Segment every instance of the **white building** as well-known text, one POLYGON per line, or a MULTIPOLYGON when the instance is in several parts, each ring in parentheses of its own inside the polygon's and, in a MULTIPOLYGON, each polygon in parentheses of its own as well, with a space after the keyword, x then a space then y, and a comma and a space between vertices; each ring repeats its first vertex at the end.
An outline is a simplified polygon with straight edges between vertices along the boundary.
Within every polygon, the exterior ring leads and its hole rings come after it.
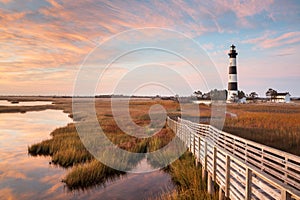
POLYGON ((289 103, 291 101, 291 97, 290 99, 291 95, 287 92, 285 93, 277 93, 277 94, 274 99, 275 102, 280 103, 289 103))

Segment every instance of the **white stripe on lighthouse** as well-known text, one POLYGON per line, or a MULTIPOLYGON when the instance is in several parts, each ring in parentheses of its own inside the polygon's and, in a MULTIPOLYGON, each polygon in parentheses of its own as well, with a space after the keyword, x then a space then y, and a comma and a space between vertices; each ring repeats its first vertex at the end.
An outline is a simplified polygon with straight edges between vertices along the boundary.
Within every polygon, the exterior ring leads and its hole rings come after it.
POLYGON ((237 74, 229 74, 229 81, 227 82, 237 82, 237 74))
POLYGON ((230 65, 231 66, 236 66, 236 58, 231 58, 229 59, 230 65))

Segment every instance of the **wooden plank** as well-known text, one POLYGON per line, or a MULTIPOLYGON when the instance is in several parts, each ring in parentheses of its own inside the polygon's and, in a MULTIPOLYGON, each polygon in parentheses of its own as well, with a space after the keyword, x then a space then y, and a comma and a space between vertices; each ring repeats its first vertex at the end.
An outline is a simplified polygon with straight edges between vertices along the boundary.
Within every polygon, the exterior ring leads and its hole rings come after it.
POLYGON ((264 160, 263 162, 264 166, 271 169, 276 171, 280 174, 284 175, 285 168, 280 165, 276 165, 278 164, 272 162, 268 160, 264 160))
POLYGON ((263 181, 264 180, 259 180, 257 177, 253 176, 252 177, 252 183, 255 185, 263 191, 267 193, 271 196, 275 198, 276 199, 280 199, 281 194, 280 193, 280 189, 277 189, 273 187, 269 184, 268 183, 263 181))
POLYGON ((285 178, 285 176, 281 174, 274 170, 273 170, 270 168, 264 166, 262 170, 265 172, 266 172, 273 177, 282 182, 284 182, 285 178))
POLYGON ((264 157, 269 159, 273 161, 274 162, 278 163, 278 165, 282 165, 283 168, 284 166, 286 161, 285 160, 275 156, 268 154, 264 152, 263 155, 264 157))
POLYGON ((296 180, 290 179, 292 178, 287 178, 286 183, 287 183, 292 186, 296 189, 299 189, 300 187, 300 183, 295 181, 296 180))
POLYGON ((256 167, 260 169, 262 168, 260 167, 264 166, 259 162, 258 162, 252 158, 248 158, 247 161, 247 163, 251 164, 256 167))
POLYGON ((261 156, 259 156, 255 154, 250 153, 250 151, 248 151, 248 154, 246 159, 256 159, 258 163, 259 160, 259 163, 263 163, 260 161, 262 160, 261 156))
POLYGON ((248 168, 246 170, 246 182, 245 191, 246 189, 245 194, 245 198, 246 200, 250 200, 251 199, 251 195, 252 181, 252 170, 248 168))
POLYGON ((240 174, 243 175, 245 174, 246 170, 243 166, 239 165, 237 162, 233 161, 231 163, 231 168, 232 168, 240 174))
POLYGON ((235 199, 245 199, 244 195, 242 195, 244 194, 240 192, 245 190, 244 189, 244 188, 241 187, 237 182, 233 181, 231 181, 230 184, 230 194, 234 193, 236 198, 232 198, 235 199))
POLYGON ((288 161, 287 160, 286 165, 287 167, 295 170, 299 172, 300 174, 300 165, 297 165, 288 161))
POLYGON ((300 180, 299 182, 300 176, 300 174, 294 173, 296 172, 288 171, 287 174, 288 175, 284 178, 294 180, 295 182, 299 184, 299 187, 297 188, 300 188, 300 180))
POLYGON ((222 159, 225 159, 226 158, 226 154, 222 151, 219 151, 219 147, 218 149, 217 147, 218 151, 217 154, 218 152, 218 157, 222 157, 222 159))
POLYGON ((230 179, 233 178, 237 180, 240 184, 245 185, 246 185, 246 178, 242 175, 238 173, 231 168, 230 171, 230 179))
POLYGON ((270 197, 264 193, 263 194, 261 190, 254 187, 252 189, 252 194, 254 194, 257 198, 262 200, 266 199, 270 199, 270 197))
POLYGON ((225 186, 225 178, 224 173, 222 173, 218 170, 217 169, 216 176, 216 183, 218 183, 220 185, 225 186))
POLYGON ((250 152, 254 154, 257 154, 257 156, 261 156, 262 152, 263 151, 254 148, 250 146, 247 146, 247 152, 250 152))
POLYGON ((271 164, 273 163, 268 162, 264 162, 264 164, 262 168, 263 171, 268 171, 266 172, 275 173, 271 175, 273 175, 277 176, 277 179, 283 181, 284 181, 285 177, 283 170, 284 172, 284 170, 276 168, 278 166, 271 164))
POLYGON ((230 191, 229 193, 230 189, 230 156, 226 155, 226 165, 225 180, 225 196, 228 197, 230 196, 230 191))
POLYGON ((219 168, 224 172, 225 172, 226 164, 226 159, 225 162, 222 160, 218 158, 217 159, 216 163, 217 165, 217 169, 219 169, 219 168))

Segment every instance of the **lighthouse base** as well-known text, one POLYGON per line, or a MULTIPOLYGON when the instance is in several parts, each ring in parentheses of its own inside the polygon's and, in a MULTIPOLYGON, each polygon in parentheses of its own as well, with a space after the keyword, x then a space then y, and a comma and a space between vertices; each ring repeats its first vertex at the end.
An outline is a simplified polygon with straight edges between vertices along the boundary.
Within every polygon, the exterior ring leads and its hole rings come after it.
POLYGON ((238 91, 236 90, 229 90, 228 93, 227 97, 227 101, 228 103, 237 102, 238 98, 238 91))

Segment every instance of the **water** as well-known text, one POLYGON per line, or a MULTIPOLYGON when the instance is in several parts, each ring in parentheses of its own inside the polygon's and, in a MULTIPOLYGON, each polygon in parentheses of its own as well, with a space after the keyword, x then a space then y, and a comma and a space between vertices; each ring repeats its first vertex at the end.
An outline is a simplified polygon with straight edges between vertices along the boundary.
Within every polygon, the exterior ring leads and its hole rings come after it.
POLYGON ((27 154, 27 147, 32 144, 39 142, 45 139, 50 138, 49 133, 53 130, 58 127, 64 126, 71 121, 63 111, 51 110, 46 110, 38 112, 28 112, 24 114, 14 113, 0 114, 0 199, 94 199, 145 199, 156 196, 163 191, 173 188, 169 175, 161 171, 143 174, 129 174, 117 180, 106 183, 106 187, 96 187, 83 191, 69 192, 61 181, 66 174, 68 170, 49 164, 51 157, 32 157, 27 154))
POLYGON ((6 100, 0 100, 0 106, 35 106, 46 105, 50 105, 53 103, 50 101, 29 101, 14 103, 12 103, 6 100))

